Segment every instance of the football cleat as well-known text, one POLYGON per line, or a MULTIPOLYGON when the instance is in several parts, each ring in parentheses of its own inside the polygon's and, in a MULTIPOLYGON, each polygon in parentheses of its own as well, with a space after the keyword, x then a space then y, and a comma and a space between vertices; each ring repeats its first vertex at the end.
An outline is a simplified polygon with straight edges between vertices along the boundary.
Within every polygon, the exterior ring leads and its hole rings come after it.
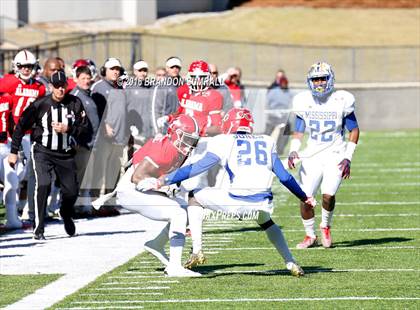
POLYGON ((159 259, 159 261, 166 266, 168 266, 169 262, 169 258, 165 252, 163 247, 161 247, 157 246, 153 241, 155 240, 150 240, 144 244, 144 249, 148 252, 154 256, 159 259))
POLYGON ((303 270, 297 263, 293 262, 288 262, 286 266, 287 268, 290 272, 292 276, 299 277, 304 276, 304 272, 303 270))
POLYGON ((322 246, 325 248, 330 248, 332 245, 332 240, 331 236, 330 227, 328 226, 326 227, 320 227, 321 233, 321 238, 322 246))
POLYGON ((34 233, 33 235, 33 239, 35 240, 39 240, 43 241, 41 240, 46 240, 46 239, 43 233, 34 233))
POLYGON ((196 254, 192 253, 187 261, 184 265, 184 267, 190 269, 198 265, 200 265, 204 264, 207 260, 202 251, 201 250, 196 254))
POLYGON ((301 243, 297 244, 296 248, 299 249, 304 249, 316 246, 318 244, 317 239, 317 237, 313 238, 309 236, 305 236, 304 240, 301 243))
POLYGON ((167 277, 198 277, 202 276, 200 273, 192 271, 183 267, 179 265, 179 266, 168 265, 165 269, 164 272, 167 277))

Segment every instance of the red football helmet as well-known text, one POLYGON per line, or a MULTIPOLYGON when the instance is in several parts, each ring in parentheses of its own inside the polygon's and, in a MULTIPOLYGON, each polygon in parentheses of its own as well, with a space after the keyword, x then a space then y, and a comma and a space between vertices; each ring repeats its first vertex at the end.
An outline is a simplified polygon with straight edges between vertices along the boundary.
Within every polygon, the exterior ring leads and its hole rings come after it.
POLYGON ((172 121, 169 125, 167 132, 171 140, 176 148, 184 155, 188 155, 192 150, 196 146, 199 139, 199 126, 196 120, 190 116, 183 114, 181 114, 172 121))
POLYGON ((210 82, 210 76, 208 64, 205 61, 199 60, 191 63, 187 75, 187 82, 190 89, 194 92, 202 92, 208 89, 210 82))
POLYGON ((239 132, 245 132, 251 134, 253 131, 253 127, 254 121, 251 113, 248 109, 244 108, 233 108, 226 113, 225 117, 224 115, 222 126, 222 130, 224 134, 229 134, 239 132))
POLYGON ((89 67, 89 62, 84 59, 78 59, 74 61, 72 67, 72 74, 75 79, 76 77, 76 69, 80 67, 85 66, 89 67))

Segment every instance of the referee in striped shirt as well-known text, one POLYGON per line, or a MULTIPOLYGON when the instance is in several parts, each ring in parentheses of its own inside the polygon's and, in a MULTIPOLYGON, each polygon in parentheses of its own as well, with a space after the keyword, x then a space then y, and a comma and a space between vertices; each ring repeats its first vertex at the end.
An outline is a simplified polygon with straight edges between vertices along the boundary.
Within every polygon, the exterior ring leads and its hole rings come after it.
POLYGON ((74 235, 76 230, 72 218, 74 210, 74 206, 78 193, 78 187, 76 173, 76 167, 74 159, 75 151, 73 147, 76 141, 90 140, 91 128, 84 111, 82 103, 77 97, 66 93, 67 81, 64 71, 57 71, 51 77, 50 86, 51 94, 41 98, 32 103, 23 113, 13 133, 11 151, 8 161, 13 168, 18 159, 17 154, 21 144, 22 138, 27 130, 32 129, 31 139, 32 143, 31 153, 33 168, 36 176, 34 201, 35 209, 35 223, 33 239, 44 240, 44 216, 51 185, 52 171, 54 171, 60 184, 61 192, 61 202, 60 213, 63 220, 66 233, 70 236, 74 235))

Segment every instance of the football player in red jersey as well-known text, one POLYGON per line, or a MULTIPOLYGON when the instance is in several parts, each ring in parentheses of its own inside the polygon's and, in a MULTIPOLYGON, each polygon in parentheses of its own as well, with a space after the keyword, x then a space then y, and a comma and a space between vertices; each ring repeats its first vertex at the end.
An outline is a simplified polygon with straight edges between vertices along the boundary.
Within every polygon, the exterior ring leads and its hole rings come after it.
POLYGON ((145 243, 145 249, 156 257, 166 266, 165 270, 166 276, 181 277, 191 277, 200 276, 200 274, 183 268, 181 263, 182 251, 184 246, 187 218, 186 206, 187 202, 182 199, 172 197, 168 188, 161 191, 151 190, 157 186, 151 181, 181 166, 198 141, 199 137, 199 126, 195 119, 186 115, 180 115, 169 124, 167 135, 157 135, 154 139, 150 139, 144 146, 134 153, 131 166, 124 175, 118 184, 116 190, 118 203, 126 209, 137 212, 146 217, 154 220, 168 222, 168 223, 156 238, 145 243), (170 239, 170 252, 169 259, 164 250, 164 246, 170 239))
MULTIPOLYGON (((43 97, 46 93, 46 88, 41 82, 36 80, 35 78, 38 62, 34 54, 27 50, 22 50, 16 54, 12 63, 13 66, 14 74, 5 76, 4 78, 0 80, 0 92, 7 93, 12 96, 12 106, 11 104, 12 121, 10 125, 12 129, 18 122, 24 110, 37 99, 43 97)), ((30 137, 30 131, 27 131, 22 141, 22 147, 26 160, 30 161, 30 150, 31 146, 30 137)), ((30 184, 28 187, 29 194, 34 187, 34 177, 31 177, 29 172, 28 181, 30 184)), ((29 212, 28 205, 26 204, 24 211, 26 219, 30 217, 27 213, 29 212)), ((29 165, 25 165, 25 170, 22 174, 25 175, 29 165)), ((23 199, 21 202, 24 203, 23 199)))
POLYGON ((9 124, 10 120, 9 116, 12 103, 12 96, 4 93, 0 93, 0 178, 4 185, 3 194, 4 199, 3 199, 6 209, 6 220, 5 229, 15 229, 22 228, 22 222, 19 220, 16 205, 16 196, 19 186, 19 179, 18 174, 22 179, 23 175, 23 167, 19 161, 15 167, 11 167, 8 163, 7 159, 10 152, 10 142, 8 141, 9 131, 9 124))
MULTIPOLYGON (((14 125, 17 124, 24 110, 33 102, 37 99, 43 97, 45 94, 45 86, 41 83, 35 80, 34 78, 36 71, 37 60, 33 54, 27 50, 21 50, 15 57, 13 61, 13 67, 15 74, 6 76, 0 80, 0 92, 7 93, 12 96, 12 105, 11 109, 14 125)), ((27 159, 30 159, 30 131, 24 138, 24 142, 22 143, 24 152, 27 159)))
MULTIPOLYGON (((204 137, 213 136, 221 133, 223 102, 223 96, 216 90, 210 87, 211 78, 208 64, 201 60, 191 62, 186 79, 187 83, 179 87, 177 91, 179 102, 179 107, 177 112, 173 115, 164 117, 163 121, 170 120, 176 115, 183 114, 194 116, 199 123, 201 131, 200 132, 201 139, 194 151, 185 164, 197 161, 202 158, 206 151, 207 145, 207 138, 204 137)), ((186 195, 188 195, 188 212, 189 228, 191 232, 192 240, 192 251, 191 256, 185 266, 191 267, 191 257, 196 261, 198 260, 201 265, 206 260, 202 251, 202 226, 204 210, 194 197, 192 191, 197 188, 202 188, 208 186, 207 173, 203 173, 193 178, 186 180, 182 183, 181 190, 186 195)))

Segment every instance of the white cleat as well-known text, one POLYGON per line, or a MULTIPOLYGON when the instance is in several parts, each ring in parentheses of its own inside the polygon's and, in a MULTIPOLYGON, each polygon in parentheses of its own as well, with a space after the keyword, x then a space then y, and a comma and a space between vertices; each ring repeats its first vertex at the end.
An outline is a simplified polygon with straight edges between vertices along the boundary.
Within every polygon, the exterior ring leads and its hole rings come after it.
POLYGON ((167 277, 198 277, 202 276, 200 273, 192 271, 181 266, 182 265, 177 266, 173 266, 169 265, 165 268, 164 272, 167 277))
POLYGON ((160 248, 153 243, 153 240, 149 241, 144 244, 144 249, 148 252, 160 260, 163 265, 167 266, 169 263, 169 258, 162 247, 160 248))
POLYGON ((300 277, 304 276, 304 272, 303 270, 297 263, 293 262, 288 262, 286 265, 287 269, 290 271, 291 275, 296 277, 300 277))

